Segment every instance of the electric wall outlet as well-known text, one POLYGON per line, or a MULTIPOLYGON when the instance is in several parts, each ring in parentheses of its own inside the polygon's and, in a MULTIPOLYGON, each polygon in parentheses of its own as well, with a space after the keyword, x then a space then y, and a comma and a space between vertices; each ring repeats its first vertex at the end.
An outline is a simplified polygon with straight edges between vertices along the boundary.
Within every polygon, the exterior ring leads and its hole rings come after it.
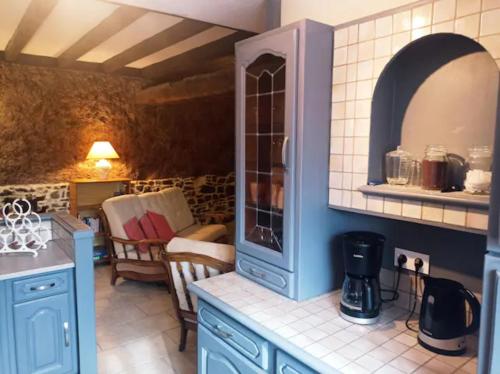
POLYGON ((419 271, 420 274, 429 274, 430 262, 430 256, 428 255, 403 249, 399 248, 395 248, 394 263, 395 267, 399 266, 397 260, 400 254, 404 254, 407 258, 407 262, 401 268, 408 270, 415 272, 415 268, 414 263, 416 258, 420 258, 423 262, 423 267, 419 271))

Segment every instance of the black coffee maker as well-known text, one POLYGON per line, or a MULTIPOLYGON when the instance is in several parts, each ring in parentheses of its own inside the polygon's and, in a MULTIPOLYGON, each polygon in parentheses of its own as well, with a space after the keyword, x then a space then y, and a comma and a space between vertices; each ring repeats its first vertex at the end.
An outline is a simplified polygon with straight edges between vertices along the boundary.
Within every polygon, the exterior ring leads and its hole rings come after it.
POLYGON ((461 355, 466 351, 465 336, 474 333, 479 328, 480 312, 480 303, 471 291, 467 290, 463 285, 458 282, 449 279, 439 278, 433 278, 428 276, 423 278, 425 286, 422 301, 419 322, 419 327, 418 342, 424 347, 436 353, 447 355, 461 355), (467 325, 466 310, 466 303, 469 304, 472 319, 469 325, 467 325))
POLYGON ((345 277, 342 290, 342 294, 340 306, 340 315, 348 321, 359 324, 372 324, 377 322, 379 317, 381 302, 379 277, 385 240, 384 236, 375 233, 361 232, 350 232, 343 235, 343 250, 345 270, 345 277))

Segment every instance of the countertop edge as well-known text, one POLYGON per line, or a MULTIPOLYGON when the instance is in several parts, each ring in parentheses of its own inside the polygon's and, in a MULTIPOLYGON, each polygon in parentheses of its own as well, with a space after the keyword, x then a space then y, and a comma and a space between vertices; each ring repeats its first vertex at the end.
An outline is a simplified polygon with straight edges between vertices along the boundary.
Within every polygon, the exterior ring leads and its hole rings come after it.
POLYGON ((188 290, 192 292, 202 299, 220 310, 224 313, 255 332, 288 354, 297 359, 312 369, 321 373, 341 374, 341 372, 325 364, 319 359, 311 355, 302 349, 290 343, 282 337, 276 334, 269 329, 257 323, 236 310, 216 297, 203 290, 203 289, 192 283, 188 285, 188 290))
POLYGON ((68 263, 50 266, 16 272, 3 275, 0 275, 0 281, 16 278, 24 277, 51 272, 68 269, 70 268, 74 268, 75 266, 74 262, 68 262, 68 263))

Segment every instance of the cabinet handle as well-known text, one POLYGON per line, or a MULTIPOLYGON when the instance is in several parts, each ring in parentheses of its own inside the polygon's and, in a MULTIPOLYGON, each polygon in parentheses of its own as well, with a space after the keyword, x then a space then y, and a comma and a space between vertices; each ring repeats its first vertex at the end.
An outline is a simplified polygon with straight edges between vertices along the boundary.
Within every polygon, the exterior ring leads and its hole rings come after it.
POLYGON ((234 335, 224 330, 223 329, 221 325, 216 325, 215 327, 214 325, 215 332, 218 336, 224 339, 228 339, 232 337, 234 335))
POLYGON ((65 346, 68 347, 70 346, 70 335, 69 326, 69 322, 64 322, 63 325, 64 334, 64 338, 65 346))
POLYGON ((257 271, 255 268, 250 268, 249 271, 250 274, 260 278, 265 278, 266 276, 266 274, 262 272, 257 271))
POLYGON ((44 291, 51 288, 55 287, 56 284, 55 283, 51 283, 49 284, 37 286, 36 287, 34 286, 30 287, 30 290, 33 291, 44 291))
POLYGON ((281 159, 282 157, 282 164, 285 170, 287 169, 287 162, 288 144, 289 138, 285 136, 284 139, 282 146, 281 159))

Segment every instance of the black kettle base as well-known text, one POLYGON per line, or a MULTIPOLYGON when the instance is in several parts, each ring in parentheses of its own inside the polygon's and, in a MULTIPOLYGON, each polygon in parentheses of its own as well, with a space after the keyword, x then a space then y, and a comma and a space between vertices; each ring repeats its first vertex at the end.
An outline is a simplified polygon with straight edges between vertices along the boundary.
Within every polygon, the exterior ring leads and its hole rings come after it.
POLYGON ((440 347, 426 343, 423 339, 428 340, 430 339, 426 336, 421 340, 421 332, 418 337, 418 343, 423 347, 432 352, 443 355, 452 356, 460 356, 464 354, 466 350, 465 342, 463 338, 452 339, 448 340, 443 340, 438 343, 439 339, 434 339, 430 338, 436 342, 440 347), (461 340, 464 343, 460 344, 461 340))

